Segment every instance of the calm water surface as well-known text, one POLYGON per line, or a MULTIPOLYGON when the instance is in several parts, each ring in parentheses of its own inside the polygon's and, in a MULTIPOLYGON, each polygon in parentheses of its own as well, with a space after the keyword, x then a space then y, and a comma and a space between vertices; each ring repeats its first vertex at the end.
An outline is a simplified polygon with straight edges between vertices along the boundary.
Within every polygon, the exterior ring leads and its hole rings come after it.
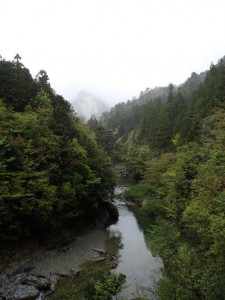
POLYGON ((134 214, 125 204, 124 200, 121 194, 125 189, 124 187, 117 187, 115 192, 116 196, 115 198, 116 204, 119 210, 119 219, 117 223, 108 227, 107 232, 108 236, 106 246, 108 253, 120 255, 120 260, 116 271, 126 274, 126 289, 121 294, 121 296, 125 296, 127 300, 140 294, 140 286, 149 287, 153 286, 154 278, 157 279, 160 267, 163 265, 159 258, 153 256, 150 250, 147 246, 144 238, 143 229, 140 227, 134 214))

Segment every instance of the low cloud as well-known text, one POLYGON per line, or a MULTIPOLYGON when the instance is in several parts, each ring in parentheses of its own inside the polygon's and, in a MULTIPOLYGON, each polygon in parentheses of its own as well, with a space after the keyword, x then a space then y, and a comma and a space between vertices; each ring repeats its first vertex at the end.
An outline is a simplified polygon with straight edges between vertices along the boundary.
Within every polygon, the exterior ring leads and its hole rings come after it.
POLYGON ((72 100, 72 104, 76 113, 80 116, 85 118, 87 121, 93 114, 94 116, 99 117, 102 113, 106 111, 110 108, 109 104, 105 101, 85 91, 80 91, 73 101, 72 100))

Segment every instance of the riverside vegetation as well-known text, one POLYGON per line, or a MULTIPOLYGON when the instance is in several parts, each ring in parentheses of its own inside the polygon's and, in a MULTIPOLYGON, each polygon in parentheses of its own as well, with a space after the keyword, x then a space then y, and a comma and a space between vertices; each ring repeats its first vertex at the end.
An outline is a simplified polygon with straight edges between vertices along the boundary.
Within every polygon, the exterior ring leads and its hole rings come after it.
POLYGON ((62 299, 67 300, 77 300, 81 299, 100 300, 105 300, 110 299, 120 291, 121 291, 125 284, 125 275, 112 272, 110 270, 105 263, 101 264, 97 263, 90 263, 90 262, 84 265, 82 271, 77 278, 71 277, 68 281, 68 278, 63 280, 51 298, 53 300, 58 300, 62 299))
MULTIPOLYGON (((164 269, 155 291, 158 297, 163 300, 187 299, 222 300, 225 296, 225 166, 225 61, 223 57, 216 65, 210 65, 210 70, 199 75, 195 73, 183 84, 177 87, 171 84, 168 88, 149 90, 141 93, 138 99, 117 104, 110 112, 103 114, 98 125, 112 131, 116 140, 114 147, 115 160, 126 165, 129 172, 138 180, 138 184, 130 188, 126 193, 127 199, 135 201, 142 207, 142 211, 150 218, 155 218, 154 226, 150 226, 146 232, 146 237, 152 250, 163 259, 164 269), (153 97, 156 91, 158 97, 153 97)), ((95 121, 93 117, 91 124, 95 121)))
MULTIPOLYGON (((155 296, 163 300, 207 300, 224 300, 225 290, 225 183, 225 59, 220 59, 217 65, 211 65, 209 71, 199 74, 193 73, 185 83, 177 87, 171 84, 166 88, 147 89, 137 98, 118 104, 98 120, 92 117, 86 126, 76 115, 67 101, 53 91, 46 72, 41 70, 33 80, 28 69, 24 67, 18 54, 12 62, 0 59, 0 175, 1 179, 0 196, 0 240, 3 250, 10 244, 35 237, 42 240, 64 226, 77 224, 91 218, 104 208, 105 200, 110 198, 113 192, 115 182, 110 163, 109 153, 113 162, 126 165, 126 174, 131 174, 138 183, 126 192, 127 199, 138 202, 147 218, 154 218, 154 224, 146 230, 146 238, 152 250, 162 258, 164 266, 163 273, 155 288, 155 296)), ((123 279, 112 273, 90 267, 87 273, 97 279, 89 286, 94 299, 110 299, 113 293, 122 287, 123 279), (112 294, 107 294, 112 287, 112 294)), ((84 276, 81 284, 86 285, 84 276)), ((78 293, 75 287, 74 294, 78 293)))

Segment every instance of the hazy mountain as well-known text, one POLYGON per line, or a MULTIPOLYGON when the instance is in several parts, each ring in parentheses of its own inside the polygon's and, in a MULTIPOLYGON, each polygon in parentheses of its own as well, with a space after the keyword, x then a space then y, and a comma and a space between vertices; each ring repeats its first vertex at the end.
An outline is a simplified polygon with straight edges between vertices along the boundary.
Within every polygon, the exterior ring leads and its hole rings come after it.
MULTIPOLYGON (((177 86, 173 85, 173 87, 174 91, 178 90, 179 87, 180 91, 184 98, 186 102, 190 102, 193 92, 198 88, 199 84, 204 82, 207 72, 207 71, 198 74, 194 72, 191 75, 185 82, 177 86)), ((169 92, 170 89, 169 84, 168 86, 162 87, 156 87, 152 89, 146 88, 146 90, 145 91, 141 91, 140 95, 138 99, 133 99, 136 105, 137 104, 144 104, 156 98, 161 98, 163 102, 167 99, 169 92)))
POLYGON ((83 117, 87 120, 93 115, 97 116, 96 117, 100 116, 103 112, 107 111, 110 107, 105 101, 85 91, 81 91, 76 97, 72 103, 74 109, 78 114, 78 115, 83 117))

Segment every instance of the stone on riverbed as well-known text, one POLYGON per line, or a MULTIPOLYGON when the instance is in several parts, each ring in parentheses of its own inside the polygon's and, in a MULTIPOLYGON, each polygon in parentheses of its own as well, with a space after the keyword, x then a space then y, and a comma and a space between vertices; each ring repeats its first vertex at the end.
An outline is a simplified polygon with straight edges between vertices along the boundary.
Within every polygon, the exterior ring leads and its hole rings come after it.
POLYGON ((71 271, 70 272, 72 276, 78 276, 80 272, 80 269, 73 268, 69 270, 71 271))
POLYGON ((11 278, 10 278, 3 283, 1 287, 1 291, 0 293, 3 298, 9 299, 13 299, 13 296, 14 292, 18 286, 22 284, 22 283, 25 279, 26 278, 26 274, 24 273, 22 274, 18 274, 15 276, 11 278))
POLYGON ((13 299, 18 300, 33 300, 37 298, 39 294, 39 290, 37 289, 33 286, 20 284, 21 285, 17 286, 14 292, 13 299))
POLYGON ((56 284, 57 284, 60 278, 60 277, 56 275, 52 275, 50 278, 50 289, 53 293, 55 290, 56 284))
POLYGON ((50 289, 50 280, 48 280, 48 279, 44 277, 40 277, 33 275, 29 274, 24 281, 23 284, 25 284, 33 286, 41 290, 45 290, 50 289))
POLYGON ((2 296, 3 299, 23 300, 42 299, 41 294, 51 293, 55 290, 55 286, 58 281, 60 277, 55 275, 53 275, 46 277, 40 275, 36 275, 32 274, 22 273, 15 276, 7 280, 1 287, 0 296, 0 300, 2 296), (36 297, 41 296, 38 298, 36 297))
POLYGON ((105 261, 106 259, 106 257, 100 257, 96 259, 93 261, 98 262, 105 261))
POLYGON ((71 275, 69 271, 59 271, 61 272, 56 272, 52 274, 60 277, 67 277, 71 275))

